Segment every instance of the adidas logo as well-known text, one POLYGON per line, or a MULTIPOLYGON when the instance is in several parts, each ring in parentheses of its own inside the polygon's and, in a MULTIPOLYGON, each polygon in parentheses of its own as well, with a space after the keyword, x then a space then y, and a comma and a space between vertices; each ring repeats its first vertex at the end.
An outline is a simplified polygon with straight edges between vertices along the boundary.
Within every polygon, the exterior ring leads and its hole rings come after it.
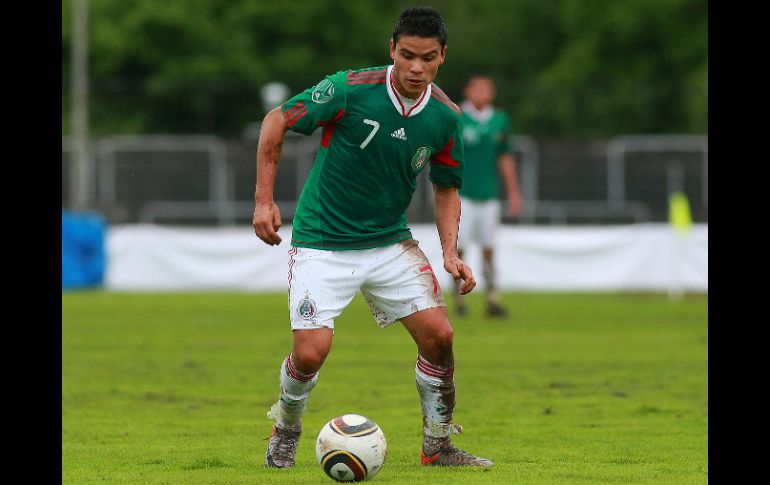
POLYGON ((392 133, 391 132, 391 136, 398 139, 406 141, 407 139, 404 128, 400 128, 392 133))

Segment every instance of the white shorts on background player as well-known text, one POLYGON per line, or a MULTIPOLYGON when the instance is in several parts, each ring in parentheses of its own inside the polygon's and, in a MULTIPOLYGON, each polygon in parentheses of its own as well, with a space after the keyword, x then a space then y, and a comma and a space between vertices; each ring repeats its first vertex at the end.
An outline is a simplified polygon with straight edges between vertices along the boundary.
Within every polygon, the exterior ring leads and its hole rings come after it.
POLYGON ((351 302, 356 293, 360 290, 368 304, 379 326, 384 327, 415 312, 430 308, 447 306, 429 261, 415 240, 406 240, 392 245, 372 249, 335 251, 296 247, 289 249, 289 307, 292 330, 326 327, 334 329, 334 321, 351 302))
POLYGON ((498 228, 500 224, 501 202, 497 199, 493 199, 486 201, 480 201, 467 198, 461 196, 461 218, 459 227, 458 242, 458 248, 465 249, 474 243, 486 248, 493 248, 498 228))

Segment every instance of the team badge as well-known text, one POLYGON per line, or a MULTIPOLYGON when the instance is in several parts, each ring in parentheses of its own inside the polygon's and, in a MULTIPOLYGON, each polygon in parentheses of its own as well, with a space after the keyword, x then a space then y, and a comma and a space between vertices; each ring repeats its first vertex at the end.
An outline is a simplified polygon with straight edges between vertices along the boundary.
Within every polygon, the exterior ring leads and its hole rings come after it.
POLYGON ((308 293, 306 293, 305 296, 299 303, 297 310, 298 315, 303 319, 308 320, 312 319, 316 313, 316 305, 315 301, 310 298, 308 293))
POLYGON ((479 140, 479 133, 474 127, 470 126, 466 126, 463 130, 463 136, 465 143, 473 145, 478 144, 479 140))
POLYGON ((426 163, 430 152, 429 148, 425 147, 420 147, 416 152, 413 157, 411 161, 411 165, 413 170, 418 171, 422 169, 426 163))
POLYGON ((312 92, 311 98, 314 103, 323 104, 329 102, 333 98, 334 94, 334 86, 333 82, 327 79, 324 79, 316 85, 312 92))

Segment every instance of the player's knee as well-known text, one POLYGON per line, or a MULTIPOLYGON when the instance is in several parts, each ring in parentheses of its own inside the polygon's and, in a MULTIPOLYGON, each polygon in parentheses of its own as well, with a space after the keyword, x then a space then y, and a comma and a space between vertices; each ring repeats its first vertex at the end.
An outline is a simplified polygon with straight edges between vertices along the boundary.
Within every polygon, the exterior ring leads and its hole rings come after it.
POLYGON ((445 350, 451 350, 452 346, 454 333, 452 328, 448 325, 439 330, 435 335, 436 345, 438 349, 445 350))
POLYGON ((431 364, 446 367, 451 366, 453 362, 453 353, 452 349, 453 337, 453 329, 448 325, 433 332, 429 338, 420 349, 421 355, 428 360, 431 364))
POLYGON ((328 354, 328 350, 323 348, 308 346, 303 346, 294 349, 294 362, 296 367, 302 372, 307 374, 311 374, 319 370, 328 354))

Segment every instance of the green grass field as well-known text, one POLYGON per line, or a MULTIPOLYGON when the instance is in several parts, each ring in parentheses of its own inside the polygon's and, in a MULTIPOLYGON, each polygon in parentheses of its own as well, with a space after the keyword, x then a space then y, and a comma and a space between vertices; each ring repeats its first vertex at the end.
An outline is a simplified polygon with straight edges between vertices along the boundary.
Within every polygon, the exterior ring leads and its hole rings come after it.
POLYGON ((401 324, 379 330, 360 294, 337 322, 334 346, 309 402, 295 469, 266 469, 262 464, 271 424, 264 415, 277 398, 279 365, 291 347, 286 294, 208 293, 170 294, 119 294, 103 292, 75 292, 62 294, 62 483, 149 483, 190 484, 333 483, 318 467, 313 446, 318 429, 333 416, 351 412, 366 415, 380 424, 389 442, 385 467, 371 482, 384 484, 587 483, 708 483, 708 297, 691 295, 678 304, 654 294, 505 294, 504 301, 513 314, 508 322, 484 320, 481 295, 471 295, 471 314, 465 321, 454 318, 457 400, 455 419, 465 430, 453 440, 460 447, 497 462, 490 470, 420 467, 420 405, 414 382, 415 346, 401 324))

